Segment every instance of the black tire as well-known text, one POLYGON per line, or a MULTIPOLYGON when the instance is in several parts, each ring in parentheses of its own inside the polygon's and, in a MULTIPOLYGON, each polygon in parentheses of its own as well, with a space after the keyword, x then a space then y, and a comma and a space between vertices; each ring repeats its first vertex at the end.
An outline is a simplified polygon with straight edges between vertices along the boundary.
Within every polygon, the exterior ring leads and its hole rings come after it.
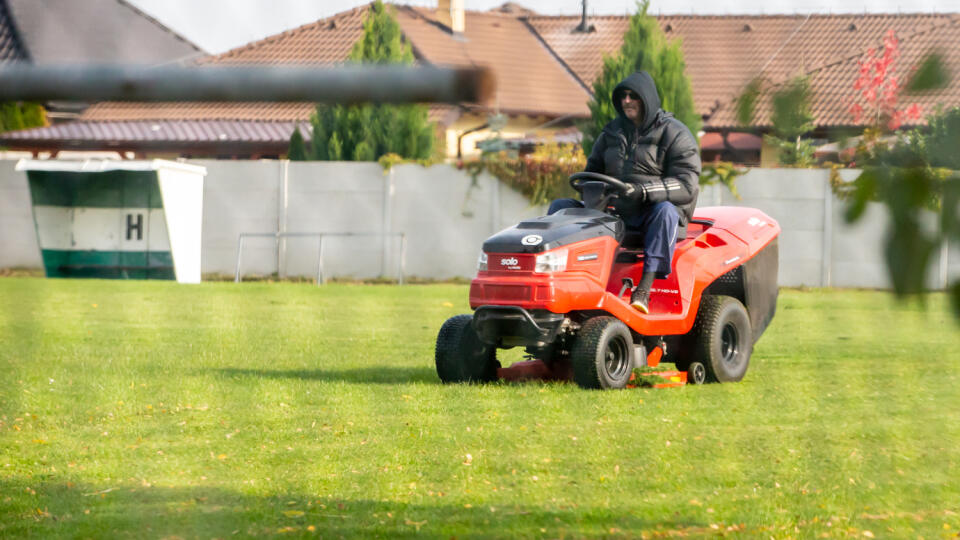
POLYGON ((733 297, 723 296, 703 295, 693 331, 695 342, 693 361, 702 363, 705 368, 707 382, 737 382, 743 379, 749 365, 753 342, 749 317, 746 309, 740 301, 733 297))
POLYGON ((687 380, 688 384, 701 385, 706 381, 706 369, 703 363, 697 362, 691 362, 684 371, 687 371, 687 380))
POLYGON ((435 360, 438 377, 445 383, 476 382, 490 382, 497 379, 497 370, 500 366, 496 359, 496 347, 483 343, 472 326, 473 315, 469 314, 455 316, 447 320, 440 329, 437 339, 435 353, 435 360))
POLYGON ((634 363, 634 344, 630 330, 624 323, 613 317, 603 316, 593 318, 584 323, 574 342, 571 352, 574 380, 581 388, 596 389, 621 389, 625 387, 631 375, 634 363))

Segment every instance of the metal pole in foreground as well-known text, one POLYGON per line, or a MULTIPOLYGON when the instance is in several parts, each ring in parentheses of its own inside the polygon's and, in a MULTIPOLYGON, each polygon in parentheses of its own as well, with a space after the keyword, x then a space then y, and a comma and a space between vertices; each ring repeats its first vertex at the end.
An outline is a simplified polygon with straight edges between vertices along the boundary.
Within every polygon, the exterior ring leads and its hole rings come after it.
POLYGON ((373 103, 484 102, 494 93, 495 81, 492 72, 485 68, 455 68, 360 65, 348 65, 336 67, 268 66, 205 66, 199 67, 120 65, 82 66, 47 66, 8 64, 0 68, 0 101, 35 100, 103 101, 107 100, 151 102, 170 101, 264 102, 373 103))

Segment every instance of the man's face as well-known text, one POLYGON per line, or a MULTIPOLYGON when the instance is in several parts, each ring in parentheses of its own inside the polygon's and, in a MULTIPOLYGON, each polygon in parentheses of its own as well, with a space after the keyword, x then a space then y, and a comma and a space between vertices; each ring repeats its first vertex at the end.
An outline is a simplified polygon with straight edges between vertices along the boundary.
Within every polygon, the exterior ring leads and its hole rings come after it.
POLYGON ((621 97, 621 104, 624 114, 627 118, 635 123, 639 122, 642 119, 643 107, 638 95, 631 90, 626 90, 621 97))

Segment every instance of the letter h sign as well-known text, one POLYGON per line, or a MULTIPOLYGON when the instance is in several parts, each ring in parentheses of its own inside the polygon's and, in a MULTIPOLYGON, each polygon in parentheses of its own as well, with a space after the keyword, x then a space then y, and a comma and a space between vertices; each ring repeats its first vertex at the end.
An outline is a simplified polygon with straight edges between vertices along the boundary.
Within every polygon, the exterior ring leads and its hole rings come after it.
POLYGON ((134 214, 126 214, 126 240, 131 240, 135 231, 136 235, 135 241, 141 241, 143 236, 143 214, 139 213, 136 215, 136 219, 134 222, 134 214))

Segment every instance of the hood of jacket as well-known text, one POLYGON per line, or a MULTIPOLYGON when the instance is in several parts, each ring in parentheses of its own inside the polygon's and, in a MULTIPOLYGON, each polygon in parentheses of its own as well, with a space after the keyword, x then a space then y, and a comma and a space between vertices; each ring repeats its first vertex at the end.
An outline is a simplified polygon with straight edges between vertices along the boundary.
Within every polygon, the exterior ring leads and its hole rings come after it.
POLYGON ((621 103, 622 95, 627 89, 631 90, 639 96, 643 106, 643 117, 640 127, 640 132, 646 132, 652 125, 656 119, 661 106, 661 102, 653 78, 645 71, 638 71, 628 76, 615 87, 612 94, 613 105, 620 119, 630 122, 624 114, 621 103))

